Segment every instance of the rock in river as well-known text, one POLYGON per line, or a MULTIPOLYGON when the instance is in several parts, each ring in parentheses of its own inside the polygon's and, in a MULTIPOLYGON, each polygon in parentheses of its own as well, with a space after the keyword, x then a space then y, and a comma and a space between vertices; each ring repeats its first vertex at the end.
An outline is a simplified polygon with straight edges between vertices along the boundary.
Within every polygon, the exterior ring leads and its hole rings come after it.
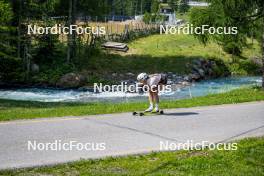
POLYGON ((86 81, 85 77, 79 74, 73 73, 68 73, 61 77, 59 81, 57 82, 57 86, 65 88, 74 88, 79 87, 83 85, 84 85, 85 81, 86 81))

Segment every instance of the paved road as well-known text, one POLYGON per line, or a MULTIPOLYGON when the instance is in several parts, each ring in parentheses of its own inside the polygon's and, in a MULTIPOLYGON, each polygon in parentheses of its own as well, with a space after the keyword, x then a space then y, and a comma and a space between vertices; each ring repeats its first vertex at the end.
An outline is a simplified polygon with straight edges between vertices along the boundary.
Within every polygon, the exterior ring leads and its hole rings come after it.
POLYGON ((160 150, 160 142, 172 144, 181 143, 185 143, 189 140, 193 140, 194 143, 203 141, 216 142, 228 141, 240 138, 252 136, 260 136, 264 135, 264 101, 244 104, 204 107, 177 109, 166 110, 166 115, 151 116, 143 117, 134 117, 129 113, 80 117, 71 117, 17 121, 0 123, 0 169, 19 167, 27 167, 53 164, 77 160, 81 158, 92 158, 140 153, 160 150), (72 151, 52 151, 50 147, 48 151, 40 151, 28 150, 29 141, 33 144, 35 140, 41 149, 42 143, 53 143, 57 140, 58 143, 64 144, 73 141, 72 144, 80 143, 87 144, 87 150, 78 151, 75 147, 72 151), (92 146, 97 144, 102 146, 93 146, 93 150, 88 151, 92 146), (105 150, 99 151, 105 147, 105 150))

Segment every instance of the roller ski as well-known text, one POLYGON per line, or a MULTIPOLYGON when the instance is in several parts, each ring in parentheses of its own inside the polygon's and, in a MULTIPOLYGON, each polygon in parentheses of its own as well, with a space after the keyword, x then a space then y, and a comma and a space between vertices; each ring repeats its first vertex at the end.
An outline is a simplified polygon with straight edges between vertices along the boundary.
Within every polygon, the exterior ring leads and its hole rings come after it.
POLYGON ((159 115, 163 115, 164 113, 164 111, 162 110, 158 110, 160 111, 155 111, 151 112, 153 111, 147 112, 149 111, 136 112, 136 111, 132 113, 134 117, 135 116, 148 116, 159 115))

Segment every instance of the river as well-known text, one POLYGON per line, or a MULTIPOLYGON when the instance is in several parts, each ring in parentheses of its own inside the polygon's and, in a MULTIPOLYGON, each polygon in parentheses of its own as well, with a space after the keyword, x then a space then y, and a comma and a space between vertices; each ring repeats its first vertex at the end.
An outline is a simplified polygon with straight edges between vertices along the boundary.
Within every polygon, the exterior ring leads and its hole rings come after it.
MULTIPOLYGON (((141 101, 146 100, 147 94, 140 95, 136 93, 112 92, 94 93, 94 92, 75 89, 65 90, 54 89, 34 88, 20 88, 18 89, 0 89, 0 99, 19 100, 33 101, 46 102, 122 102, 141 101)), ((161 93, 161 99, 174 100, 181 99, 185 99, 193 97, 204 96, 210 94, 214 94, 226 92, 239 88, 247 86, 257 85, 261 85, 261 77, 226 77, 228 78, 223 78, 208 80, 197 82, 189 86, 183 88, 179 88, 172 92, 168 93, 161 93)))

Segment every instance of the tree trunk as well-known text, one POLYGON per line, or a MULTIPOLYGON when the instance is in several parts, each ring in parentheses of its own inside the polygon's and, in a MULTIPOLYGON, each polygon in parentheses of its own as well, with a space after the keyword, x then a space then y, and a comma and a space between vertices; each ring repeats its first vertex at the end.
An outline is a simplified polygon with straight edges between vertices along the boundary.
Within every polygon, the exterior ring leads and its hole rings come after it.
POLYGON ((262 32, 262 87, 264 90, 264 16, 262 20, 263 22, 263 26, 262 29, 263 27, 262 32))
MULTIPOLYGON (((67 42, 68 43, 67 46, 68 44, 67 53, 67 63, 70 63, 71 59, 71 55, 72 51, 71 52, 72 46, 72 36, 69 31, 67 42)), ((68 21, 68 26, 70 29, 70 25, 72 24, 72 3, 73 5, 72 1, 74 0, 69 0, 69 6, 68 21)))
MULTIPOLYGON (((77 44, 76 39, 77 41, 77 36, 76 32, 73 32, 72 37, 72 57, 74 58, 76 56, 77 44)), ((77 0, 73 0, 72 9, 72 24, 74 24, 75 26, 76 22, 76 6, 77 0)))
POLYGON ((28 81, 29 80, 30 70, 30 64, 29 49, 28 44, 25 44, 24 49, 24 56, 23 60, 25 61, 25 71, 26 69, 25 81, 28 81))
POLYGON ((22 19, 21 15, 22 17, 21 13, 22 5, 22 1, 19 1, 19 7, 18 20, 17 35, 18 35, 17 38, 18 36, 17 45, 17 57, 20 58, 21 58, 21 17, 22 19))
MULTIPOLYGON (((68 42, 67 59, 67 63, 70 63, 72 59, 75 55, 76 49, 76 34, 74 31, 73 34, 69 33, 68 36, 68 42)), ((76 11, 76 0, 69 0, 69 5, 68 22, 68 26, 70 29, 70 25, 75 24, 76 24, 76 15, 75 17, 76 11)))

